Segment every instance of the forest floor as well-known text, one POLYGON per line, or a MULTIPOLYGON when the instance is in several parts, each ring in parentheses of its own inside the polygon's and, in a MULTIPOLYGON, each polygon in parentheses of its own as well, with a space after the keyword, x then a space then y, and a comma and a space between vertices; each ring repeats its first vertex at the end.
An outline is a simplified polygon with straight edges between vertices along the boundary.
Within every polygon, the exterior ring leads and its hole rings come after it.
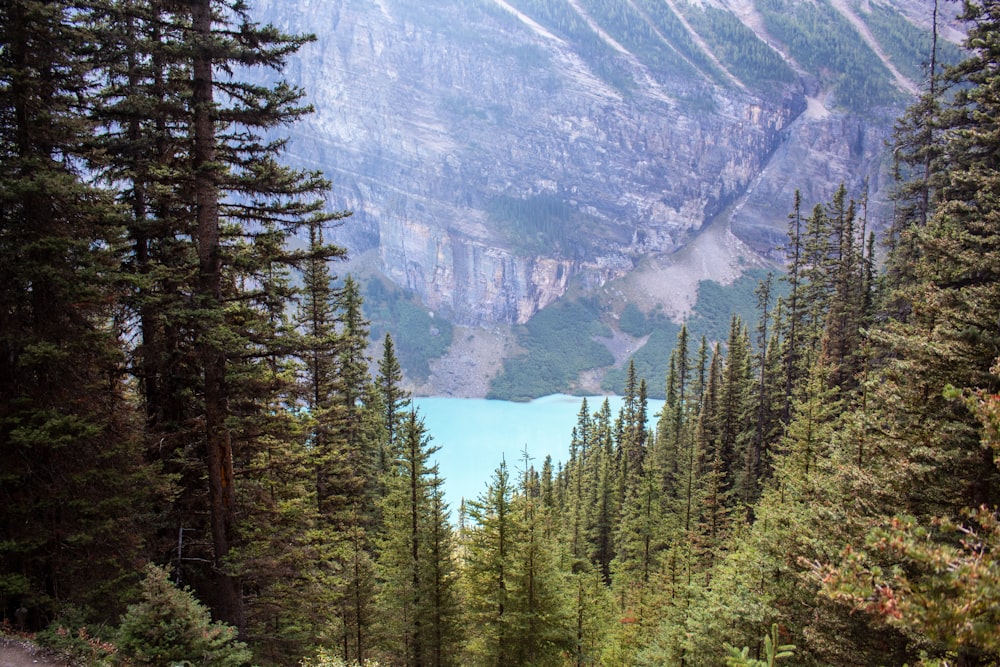
POLYGON ((54 656, 49 652, 26 641, 0 637, 0 667, 71 667, 71 663, 54 656))

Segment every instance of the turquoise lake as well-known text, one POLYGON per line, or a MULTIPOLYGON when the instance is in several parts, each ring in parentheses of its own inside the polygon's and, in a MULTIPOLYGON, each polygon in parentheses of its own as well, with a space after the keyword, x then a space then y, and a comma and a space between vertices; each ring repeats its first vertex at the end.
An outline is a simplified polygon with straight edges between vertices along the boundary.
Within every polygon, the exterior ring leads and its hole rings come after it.
MULTIPOLYGON (((525 403, 480 399, 429 397, 412 399, 432 439, 431 444, 440 448, 431 459, 437 460, 440 475, 444 478, 445 495, 454 519, 462 498, 475 499, 484 492, 501 460, 505 460, 511 473, 524 469, 523 454, 526 449, 535 469, 540 469, 546 456, 552 456, 554 466, 567 459, 572 432, 583 399, 579 396, 553 395, 525 403)), ((655 416, 662 409, 663 401, 650 400, 648 404, 650 427, 655 423, 655 416)), ((588 409, 592 413, 600 409, 605 396, 588 397, 588 409)), ((608 397, 613 416, 617 416, 622 400, 619 396, 608 397)))

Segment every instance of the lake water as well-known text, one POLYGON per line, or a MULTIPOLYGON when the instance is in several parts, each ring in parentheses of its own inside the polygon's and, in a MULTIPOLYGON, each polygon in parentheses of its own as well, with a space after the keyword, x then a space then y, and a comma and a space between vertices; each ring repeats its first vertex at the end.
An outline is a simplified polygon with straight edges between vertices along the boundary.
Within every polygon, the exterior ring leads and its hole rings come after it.
MULTIPOLYGON (((492 400, 433 397, 415 398, 414 403, 432 439, 431 444, 440 448, 433 458, 438 462, 440 475, 444 478, 445 495, 454 519, 461 499, 475 499, 484 492, 501 460, 506 460, 510 472, 524 470, 523 453, 526 449, 536 469, 540 469, 547 455, 552 455, 553 465, 567 459, 572 434, 583 397, 560 395, 552 395, 524 403, 492 400)), ((650 400, 648 406, 651 427, 664 402, 650 400)), ((591 413, 599 410, 605 397, 588 397, 588 407, 591 413)), ((613 396, 609 398, 613 416, 617 416, 623 399, 613 396)))

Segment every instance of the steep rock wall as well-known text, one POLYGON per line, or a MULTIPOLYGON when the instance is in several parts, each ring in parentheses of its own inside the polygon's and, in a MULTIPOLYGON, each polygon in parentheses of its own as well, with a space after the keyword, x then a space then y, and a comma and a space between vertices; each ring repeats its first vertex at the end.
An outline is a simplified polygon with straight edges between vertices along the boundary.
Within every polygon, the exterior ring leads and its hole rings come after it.
POLYGON ((821 201, 843 180, 854 188, 866 181, 874 201, 882 195, 881 157, 890 122, 825 110, 809 77, 763 95, 713 80, 652 69, 617 43, 625 86, 596 73, 594 61, 557 33, 500 0, 346 0, 330 5, 313 0, 260 0, 255 4, 262 17, 290 31, 315 31, 319 39, 296 56, 287 75, 307 90, 317 113, 293 130, 292 159, 299 164, 323 169, 334 182, 330 205, 356 212, 334 238, 355 253, 378 258, 378 269, 399 285, 415 291, 430 308, 464 325, 523 321, 564 293, 572 282, 590 288, 633 272, 642 257, 671 254, 719 215, 731 220, 734 233, 762 255, 771 254, 783 235, 794 189, 802 189, 806 202, 821 201), (494 215, 498 200, 529 201, 547 197, 563 202, 574 212, 555 233, 538 239, 494 215))

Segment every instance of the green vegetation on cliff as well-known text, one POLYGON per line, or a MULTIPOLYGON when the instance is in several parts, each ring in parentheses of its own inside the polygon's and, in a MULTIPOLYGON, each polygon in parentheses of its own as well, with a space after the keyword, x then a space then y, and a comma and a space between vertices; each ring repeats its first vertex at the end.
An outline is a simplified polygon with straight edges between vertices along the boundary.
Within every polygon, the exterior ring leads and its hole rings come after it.
POLYGON ((578 385, 577 379, 581 371, 609 366, 614 360, 608 349, 594 338, 610 335, 609 327, 602 323, 598 304, 593 300, 562 300, 539 312, 520 329, 517 342, 525 351, 522 355, 505 360, 503 372, 492 382, 489 398, 509 400, 529 400, 540 396, 572 390, 578 385))
POLYGON ((783 43, 793 58, 810 71, 820 73, 836 95, 837 104, 852 111, 860 112, 887 105, 900 105, 905 97, 896 89, 890 73, 875 53, 866 45, 846 18, 828 3, 796 2, 789 0, 759 0, 756 4, 764 18, 771 34, 783 43))
POLYGON ((712 52, 736 78, 751 89, 764 92, 771 91, 782 85, 787 85, 795 81, 796 74, 780 54, 759 38, 755 32, 730 12, 707 5, 687 5, 687 20, 711 48, 712 52))
POLYGON ((378 277, 373 277, 367 282, 363 309, 366 317, 371 321, 371 335, 374 340, 382 339, 386 333, 392 334, 399 362, 409 377, 419 381, 426 381, 430 373, 429 362, 442 356, 451 344, 453 337, 453 326, 447 319, 433 316, 419 301, 416 296, 387 283, 378 277))
MULTIPOLYGON (((537 313, 518 333, 518 343, 525 353, 507 360, 502 371, 493 381, 488 397, 509 400, 526 400, 554 393, 583 391, 578 379, 583 371, 596 371, 604 376, 600 386, 605 392, 618 392, 624 384, 627 364, 612 369, 614 359, 606 346, 612 325, 633 338, 649 337, 630 359, 640 377, 649 379, 648 395, 652 398, 663 398, 668 367, 680 325, 658 312, 646 315, 632 304, 626 305, 616 323, 596 299, 560 301, 537 313)), ((723 286, 710 280, 699 283, 698 298, 687 324, 693 341, 705 336, 708 341, 725 341, 728 334, 731 315, 737 315, 752 328, 757 321, 755 290, 767 274, 763 269, 753 269, 745 273, 731 285, 723 286)), ((780 285, 775 294, 785 294, 780 285)))

